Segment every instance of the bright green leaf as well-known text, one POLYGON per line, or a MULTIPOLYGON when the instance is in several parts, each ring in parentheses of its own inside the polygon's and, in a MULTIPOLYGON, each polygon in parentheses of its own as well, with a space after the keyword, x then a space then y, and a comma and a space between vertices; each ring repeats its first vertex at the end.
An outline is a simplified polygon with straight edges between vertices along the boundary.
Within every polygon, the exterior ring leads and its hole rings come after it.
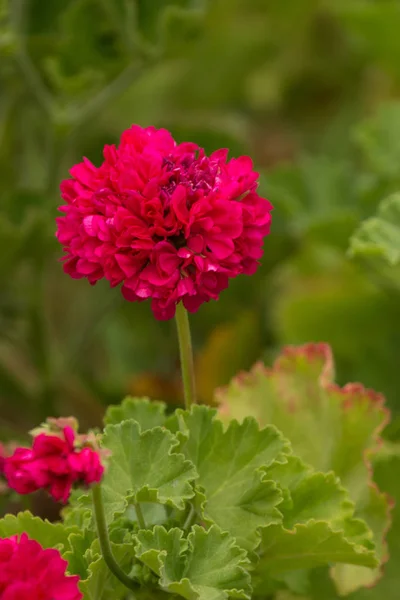
MULTIPOLYGON (((371 528, 374 534, 374 540, 376 544, 376 552, 383 564, 387 559, 387 545, 386 538, 387 532, 391 525, 391 515, 392 503, 386 494, 381 492, 376 485, 370 485, 362 506, 359 505, 358 516, 366 521, 371 528)), ((346 595, 362 587, 371 587, 383 576, 381 565, 375 569, 369 569, 359 566, 344 564, 336 564, 331 571, 331 576, 340 595, 346 595)))
MULTIPOLYGON (((141 502, 141 508, 145 522, 147 527, 151 527, 155 525, 160 525, 165 524, 168 519, 168 510, 166 506, 161 504, 153 503, 141 502)), ((123 516, 131 521, 138 523, 135 507, 133 505, 129 505, 127 510, 123 516)))
MULTIPOLYGON (((249 374, 244 374, 219 394, 223 419, 232 416, 241 419, 244 413, 255 415, 261 424, 274 423, 291 440, 295 452, 306 461, 322 471, 334 470, 356 503, 356 517, 367 521, 375 536, 378 555, 382 558, 385 552, 383 539, 390 521, 388 498, 375 490, 371 478, 371 467, 366 460, 369 452, 377 448, 379 433, 387 422, 388 416, 381 396, 356 384, 350 384, 341 389, 333 384, 334 368, 332 355, 329 346, 322 344, 311 344, 298 348, 287 348, 277 360, 272 370, 258 364, 249 374)), ((347 529, 353 510, 352 505, 347 503, 343 488, 336 485, 333 477, 315 473, 305 487, 303 501, 298 489, 292 503, 305 507, 309 519, 327 519, 333 530, 343 529, 345 537, 352 541, 347 529), (312 495, 313 485, 322 485, 319 492, 312 495), (344 504, 339 503, 341 493, 344 504), (329 492, 324 501, 324 491, 329 492)), ((353 584, 364 585, 379 577, 379 571, 357 569, 353 574, 353 584)), ((279 508, 284 516, 284 525, 291 528, 298 522, 306 522, 305 515, 296 514, 289 522, 284 503, 279 508)), ((339 567, 333 572, 333 576, 344 580, 350 567, 339 567)), ((281 468, 281 474, 287 478, 291 473, 281 468)))
MULTIPOLYGON (((327 473, 315 472, 298 458, 293 456, 288 456, 286 464, 274 464, 266 470, 266 477, 276 482, 286 493, 285 500, 280 504, 279 509, 283 516, 283 523, 284 527, 291 529, 300 523, 306 523, 311 520, 326 520, 333 528, 343 528, 346 521, 352 518, 354 511, 354 504, 350 501, 347 491, 343 488, 339 479, 333 472, 327 473)), ((370 534, 366 533, 369 538, 370 534)))
POLYGON ((160 577, 162 574, 162 570, 166 569, 169 575, 172 580, 179 580, 182 576, 184 570, 185 560, 184 553, 188 546, 187 542, 183 537, 183 531, 177 528, 173 528, 168 531, 162 526, 157 526, 151 531, 141 531, 137 534, 138 544, 136 547, 136 554, 138 558, 160 577))
POLYGON ((58 548, 61 552, 69 548, 68 536, 72 533, 80 531, 75 527, 66 527, 60 523, 51 523, 48 521, 32 515, 28 510, 14 515, 8 514, 0 520, 0 537, 7 537, 18 534, 26 533, 28 537, 37 541, 45 548, 58 548))
POLYGON ((87 530, 82 533, 74 533, 69 536, 69 543, 71 550, 65 553, 64 552, 64 557, 68 562, 68 572, 79 576, 81 580, 85 580, 88 576, 88 562, 86 558, 87 551, 88 551, 95 539, 95 534, 91 531, 87 530))
POLYGON ((85 496, 83 495, 81 490, 73 492, 70 498, 70 503, 62 509, 61 514, 64 525, 71 527, 78 527, 80 531, 90 528, 92 519, 91 510, 91 504, 89 500, 89 496, 85 496), (87 499, 86 505, 78 505, 84 497, 87 499))
MULTIPOLYGON (((99 553, 99 548, 97 540, 86 554, 86 558, 89 563, 88 568, 89 575, 87 579, 80 582, 80 588, 84 595, 83 600, 122 600, 126 598, 127 588, 112 574, 99 553), (90 562, 91 557, 94 559, 90 562)), ((112 544, 112 551, 115 558, 121 568, 129 575, 134 563, 134 558, 133 545, 131 544, 112 544)))
POLYGON ((201 527, 194 526, 186 541, 182 538, 183 532, 178 529, 172 529, 167 532, 163 527, 157 527, 152 531, 140 531, 137 536, 136 554, 139 559, 160 576, 160 586, 166 591, 177 594, 189 600, 223 600, 229 597, 243 599, 250 597, 250 577, 246 570, 248 563, 245 551, 238 547, 228 533, 222 531, 214 525, 207 531, 201 527))
MULTIPOLYGON (((326 474, 313 472, 312 468, 305 466, 297 457, 288 457, 288 463, 284 465, 276 464, 267 469, 267 476, 276 481, 284 489, 285 499, 279 507, 283 517, 283 526, 280 528, 273 526, 262 533, 263 541, 260 550, 262 559, 255 572, 256 584, 259 592, 267 590, 271 587, 272 579, 280 581, 285 577, 286 584, 292 589, 294 584, 298 585, 297 579, 293 581, 292 570, 300 568, 308 568, 337 561, 354 564, 371 566, 377 563, 371 540, 372 536, 364 521, 353 518, 354 506, 340 482, 333 472, 326 474), (322 523, 335 542, 332 547, 346 552, 342 557, 335 558, 334 553, 330 559, 326 552, 331 546, 325 546, 325 537, 319 535, 317 542, 314 535, 317 522, 322 523), (271 539, 280 542, 276 551, 276 558, 279 562, 278 566, 266 567, 264 560, 266 554, 263 544, 267 539, 267 546, 271 543, 271 539), (279 552, 286 552, 283 548, 289 547, 292 542, 294 548, 299 544, 298 553, 309 557, 309 563, 303 565, 297 555, 291 563, 285 556, 281 556, 279 552), (321 543, 321 553, 318 554, 318 543, 321 543), (306 531, 311 531, 310 537, 305 536, 306 531)), ((376 578, 377 574, 371 569, 365 569, 362 576, 369 575, 370 580, 376 578)), ((267 560, 273 560, 275 549, 273 549, 267 560)), ((355 568, 347 565, 337 565, 338 571, 342 567, 355 568)), ((364 582, 357 581, 356 588, 364 582)))
POLYGON ((181 454, 175 453, 175 449, 178 443, 177 439, 168 431, 159 427, 141 433, 137 421, 129 420, 116 425, 108 425, 105 430, 103 441, 103 445, 112 452, 112 459, 102 484, 107 521, 111 522, 115 515, 123 513, 130 502, 156 502, 174 507, 182 510, 187 500, 193 497, 194 493, 192 483, 197 476, 194 466, 181 454))
POLYGON ((166 419, 165 414, 166 407, 165 403, 156 401, 151 401, 147 398, 135 398, 127 396, 120 405, 113 405, 108 407, 104 419, 105 424, 118 424, 125 420, 133 419, 139 423, 142 431, 154 428, 155 427, 164 425, 166 419))
POLYGON ((182 439, 181 449, 190 460, 194 463, 199 474, 198 484, 205 493, 205 502, 202 508, 204 518, 210 522, 214 522, 223 529, 228 531, 237 539, 239 544, 247 549, 256 548, 259 538, 257 529, 281 521, 281 515, 277 507, 282 499, 282 495, 276 484, 265 476, 264 469, 275 461, 283 461, 290 450, 288 443, 273 426, 260 430, 255 420, 250 418, 245 420, 241 425, 235 421, 231 422, 228 428, 224 433, 222 423, 215 418, 215 410, 205 407, 194 406, 190 413, 183 411, 177 411, 176 419, 185 435, 182 439))
POLYGON ((309 521, 305 524, 299 524, 292 530, 288 530, 279 525, 274 525, 262 531, 261 559, 256 571, 272 575, 285 571, 290 571, 296 569, 306 569, 320 565, 340 562, 358 564, 372 567, 376 567, 377 563, 374 552, 361 545, 357 546, 348 541, 341 532, 332 530, 327 522, 319 521, 309 521))
MULTIPOLYGON (((380 488, 389 493, 396 501, 393 516, 393 524, 388 534, 388 540, 389 552, 388 561, 385 565, 383 576, 374 587, 367 589, 360 589, 349 596, 352 600, 398 600, 398 591, 400 552, 400 508, 397 503, 400 498, 400 460, 398 456, 385 453, 376 457, 374 463, 375 475, 380 488)), ((342 573, 340 569, 346 565, 335 565, 335 571, 339 570, 340 579, 336 578, 335 583, 338 590, 337 593, 328 578, 328 571, 320 570, 311 573, 309 596, 313 600, 336 600, 351 589, 357 581, 358 574, 355 566, 352 573, 342 573), (348 579, 351 574, 352 579, 348 579)), ((357 568, 365 571, 362 567, 357 568)))
POLYGON ((370 474, 368 466, 365 462, 365 452, 376 449, 379 443, 378 435, 389 419, 383 397, 359 384, 349 384, 342 388, 333 384, 334 368, 332 353, 327 344, 308 344, 300 347, 287 347, 270 370, 259 364, 248 374, 244 374, 218 395, 223 419, 230 417, 243 418, 243 413, 254 415, 261 424, 273 423, 290 439, 296 454, 319 470, 324 471, 334 470, 350 493, 354 500, 362 503, 368 490, 370 474))

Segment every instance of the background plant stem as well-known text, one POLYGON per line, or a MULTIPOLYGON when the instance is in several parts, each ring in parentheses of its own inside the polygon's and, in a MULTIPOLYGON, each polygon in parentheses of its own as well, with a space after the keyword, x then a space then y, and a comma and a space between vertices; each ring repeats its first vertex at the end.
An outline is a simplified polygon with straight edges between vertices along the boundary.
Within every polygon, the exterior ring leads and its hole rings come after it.
POLYGON ((188 313, 181 302, 177 305, 176 314, 176 321, 178 333, 182 377, 184 392, 185 406, 187 410, 196 402, 195 381, 193 359, 193 355, 188 313))

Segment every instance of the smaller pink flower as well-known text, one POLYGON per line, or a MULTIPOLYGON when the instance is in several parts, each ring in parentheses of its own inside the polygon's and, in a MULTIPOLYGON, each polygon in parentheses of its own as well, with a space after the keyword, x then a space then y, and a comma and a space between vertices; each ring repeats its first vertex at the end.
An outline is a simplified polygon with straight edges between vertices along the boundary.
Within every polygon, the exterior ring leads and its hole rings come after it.
POLYGON ((5 458, 4 469, 4 474, 7 480, 9 486, 20 494, 28 494, 38 490, 40 486, 38 486, 36 479, 35 467, 32 465, 34 458, 33 450, 26 448, 17 448, 11 457, 5 458))
POLYGON ((32 448, 17 448, 12 456, 5 459, 4 473, 10 487, 20 494, 28 494, 45 488, 57 502, 67 503, 73 485, 87 485, 100 481, 104 471, 98 452, 88 446, 78 447, 76 433, 69 425, 62 429, 58 435, 45 433, 43 429, 34 438, 32 448))
POLYGON ((16 536, 0 539, 0 600, 80 600, 83 596, 78 587, 79 576, 66 576, 67 561, 63 560, 59 552, 54 549, 43 549, 39 543, 29 539, 25 533, 20 536, 16 536))
POLYGON ((85 486, 100 481, 104 472, 104 468, 101 462, 99 454, 93 449, 89 447, 84 447, 81 451, 72 453, 69 456, 69 465, 77 481, 82 482, 85 486))

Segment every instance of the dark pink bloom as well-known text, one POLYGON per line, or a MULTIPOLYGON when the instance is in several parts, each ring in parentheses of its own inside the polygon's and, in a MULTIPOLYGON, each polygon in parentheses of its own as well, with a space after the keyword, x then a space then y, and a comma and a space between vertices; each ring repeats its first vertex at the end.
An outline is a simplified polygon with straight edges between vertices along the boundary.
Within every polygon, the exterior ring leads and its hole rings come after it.
POLYGON ((34 455, 32 450, 28 448, 17 448, 11 457, 5 459, 4 474, 7 480, 9 486, 20 494, 27 494, 38 490, 40 486, 39 487, 36 481, 36 477, 35 468, 31 466, 34 461, 34 455))
POLYGON ((69 456, 69 464, 76 480, 86 485, 100 481, 104 472, 104 468, 101 462, 99 454, 93 449, 89 447, 85 447, 78 452, 71 453, 69 456))
POLYGON ((258 176, 249 157, 227 160, 227 150, 218 150, 208 157, 201 148, 191 143, 177 144, 167 130, 133 126, 122 134, 120 145, 104 147, 104 163, 98 168, 86 159, 71 169, 72 178, 62 182, 61 189, 64 204, 60 209, 66 215, 58 218, 57 236, 64 248, 64 270, 74 278, 87 278, 92 285, 104 277, 114 286, 121 284, 124 297, 130 301, 152 300, 152 309, 158 319, 168 319, 174 316, 176 304, 181 301, 188 310, 194 312, 202 303, 219 297, 220 292, 228 286, 229 279, 242 273, 251 274, 256 271, 261 257, 264 237, 269 233, 272 205, 256 193, 258 176))
POLYGON ((66 576, 67 562, 61 558, 60 553, 54 549, 43 549, 38 542, 29 539, 25 533, 20 536, 14 536, 0 540, 0 599, 8 600, 80 600, 83 596, 78 587, 79 576, 66 576))
POLYGON ((87 485, 94 482, 100 481, 104 470, 97 452, 91 448, 85 447, 80 449, 75 447, 75 433, 71 427, 65 427, 60 435, 54 435, 43 433, 38 434, 34 439, 32 448, 17 448, 11 457, 6 458, 4 472, 10 487, 21 494, 28 494, 41 489, 47 489, 56 501, 67 502, 73 485, 79 484, 87 485))

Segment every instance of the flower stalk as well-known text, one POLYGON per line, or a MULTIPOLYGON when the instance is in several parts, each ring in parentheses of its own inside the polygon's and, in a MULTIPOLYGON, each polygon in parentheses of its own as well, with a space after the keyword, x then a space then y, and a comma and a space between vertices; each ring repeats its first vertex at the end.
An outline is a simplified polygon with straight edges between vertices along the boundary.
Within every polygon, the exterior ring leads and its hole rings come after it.
POLYGON ((107 525, 105 517, 103 500, 101 486, 97 484, 92 487, 92 498, 95 518, 101 551, 106 564, 112 573, 130 590, 136 590, 139 588, 138 583, 126 574, 121 568, 117 562, 113 554, 109 538, 107 525))
POLYGON ((194 370, 192 345, 188 313, 181 302, 177 304, 175 317, 177 326, 180 354, 180 359, 184 393, 185 406, 188 411, 192 405, 196 403, 195 381, 194 370))

